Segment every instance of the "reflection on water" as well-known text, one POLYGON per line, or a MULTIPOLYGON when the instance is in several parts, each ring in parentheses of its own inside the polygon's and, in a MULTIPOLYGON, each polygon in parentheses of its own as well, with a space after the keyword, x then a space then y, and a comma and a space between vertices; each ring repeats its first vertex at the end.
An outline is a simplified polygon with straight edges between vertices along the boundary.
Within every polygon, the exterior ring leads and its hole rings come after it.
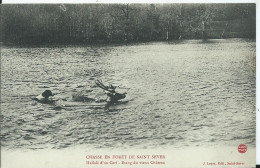
POLYGON ((2 146, 8 149, 12 148, 35 149, 52 148, 59 149, 83 144, 90 147, 99 148, 137 147, 146 148, 160 147, 170 145, 176 147, 190 146, 233 145, 243 143, 251 146, 255 146, 255 42, 242 39, 230 39, 228 40, 211 40, 211 43, 203 43, 197 40, 183 41, 179 43, 153 43, 123 46, 106 46, 80 47, 74 46, 54 48, 3 48, 1 58, 1 109, 2 127, 1 134, 2 146), (71 99, 72 94, 80 93, 96 99, 102 99, 106 97, 103 91, 95 85, 95 79, 100 79, 120 86, 122 90, 129 88, 126 99, 122 103, 106 107, 105 102, 76 102, 71 99), (58 100, 56 106, 36 103, 30 99, 48 88, 55 93, 54 99, 58 100))

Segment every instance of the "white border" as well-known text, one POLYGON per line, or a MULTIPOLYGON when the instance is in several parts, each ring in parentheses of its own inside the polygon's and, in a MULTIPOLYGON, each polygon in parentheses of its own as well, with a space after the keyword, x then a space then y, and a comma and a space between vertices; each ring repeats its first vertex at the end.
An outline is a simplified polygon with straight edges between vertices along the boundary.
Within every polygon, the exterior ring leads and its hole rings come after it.
POLYGON ((259 2, 257 3, 256 4, 256 164, 260 165, 260 103, 259 98, 260 94, 259 87, 260 83, 259 76, 259 70, 260 72, 259 66, 257 66, 260 62, 259 55, 259 43, 260 35, 258 29, 259 31, 259 25, 260 25, 259 21, 260 13, 260 4, 259 2))

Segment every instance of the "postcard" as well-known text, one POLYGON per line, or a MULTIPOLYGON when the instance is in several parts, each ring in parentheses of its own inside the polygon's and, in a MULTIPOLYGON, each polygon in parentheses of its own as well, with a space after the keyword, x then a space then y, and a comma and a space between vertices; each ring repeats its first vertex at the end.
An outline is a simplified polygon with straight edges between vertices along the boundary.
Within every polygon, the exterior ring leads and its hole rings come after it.
POLYGON ((180 168, 254 168, 256 163, 256 3, 111 3, 67 4, 1 4, 1 168, 44 168, 48 167, 59 168, 180 168))

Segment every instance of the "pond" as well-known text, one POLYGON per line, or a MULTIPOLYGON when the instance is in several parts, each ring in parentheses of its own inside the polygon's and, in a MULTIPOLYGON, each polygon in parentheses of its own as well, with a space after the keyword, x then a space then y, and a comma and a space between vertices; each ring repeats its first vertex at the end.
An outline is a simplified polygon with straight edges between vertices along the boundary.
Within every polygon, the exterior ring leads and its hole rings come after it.
POLYGON ((6 149, 59 149, 77 146, 86 145, 90 148, 152 148, 172 146, 177 148, 193 146, 232 145, 243 143, 255 147, 255 73, 256 45, 255 41, 246 39, 227 39, 225 40, 186 40, 178 42, 161 42, 121 45, 70 46, 29 48, 21 47, 2 47, 1 52, 1 111, 2 125, 1 135, 2 147, 6 149), (107 98, 104 91, 95 85, 95 79, 100 79, 106 84, 111 83, 119 87, 118 91, 127 92, 126 98, 120 103, 108 106, 103 102, 76 102, 72 100, 72 94, 82 94, 100 100, 107 98), (56 95, 52 97, 57 101, 56 105, 40 104, 31 99, 46 89, 50 89, 56 95))

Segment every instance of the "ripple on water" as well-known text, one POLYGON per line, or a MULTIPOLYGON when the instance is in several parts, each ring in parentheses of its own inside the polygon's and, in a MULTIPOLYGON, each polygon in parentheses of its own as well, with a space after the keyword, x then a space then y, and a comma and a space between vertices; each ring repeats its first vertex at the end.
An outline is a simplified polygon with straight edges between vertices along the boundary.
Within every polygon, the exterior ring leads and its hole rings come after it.
POLYGON ((255 105, 255 42, 239 39, 230 39, 209 43, 202 43, 198 41, 187 41, 179 44, 167 43, 156 43, 122 46, 108 46, 52 48, 3 48, 1 58, 3 66, 1 70, 1 120, 2 124, 1 137, 2 145, 7 148, 15 148, 38 149, 51 148, 58 149, 85 144, 98 148, 106 147, 111 148, 137 146, 143 148, 148 148, 171 145, 175 147, 204 145, 209 146, 216 143, 233 145, 242 140, 253 146, 255 145, 255 105), (125 89, 128 93, 124 103, 107 107, 104 102, 73 102, 72 93, 79 93, 85 96, 101 100, 106 98, 103 91, 95 85, 95 80, 100 78, 106 83, 112 83, 123 88, 132 88, 129 90, 125 89), (30 101, 32 97, 44 91, 46 89, 50 89, 56 94, 53 98, 59 101, 53 106, 30 101))

